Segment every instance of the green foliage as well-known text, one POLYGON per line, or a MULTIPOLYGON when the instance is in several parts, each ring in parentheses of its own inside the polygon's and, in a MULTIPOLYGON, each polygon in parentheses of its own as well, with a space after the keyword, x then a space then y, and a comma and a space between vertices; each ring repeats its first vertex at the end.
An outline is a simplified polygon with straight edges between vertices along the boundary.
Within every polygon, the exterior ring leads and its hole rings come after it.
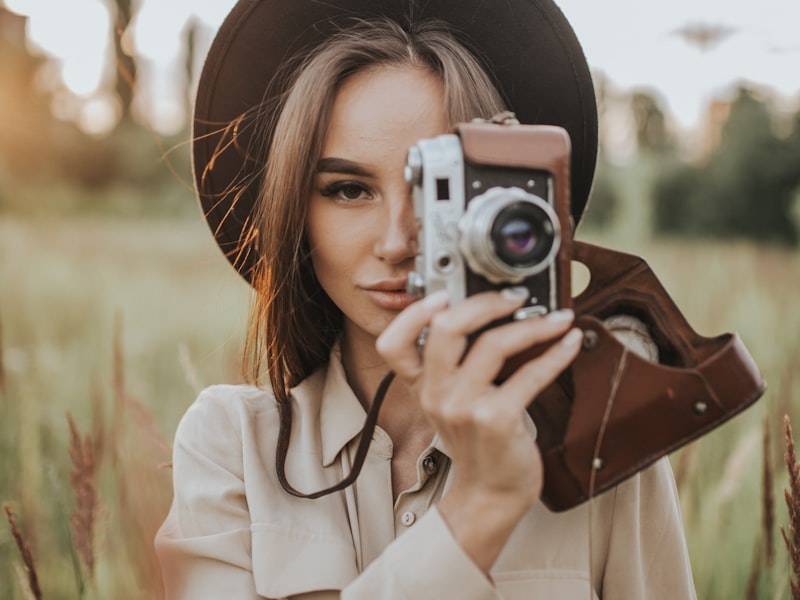
POLYGON ((613 173, 613 168, 601 152, 598 162, 594 181, 589 200, 584 213, 582 222, 591 228, 605 228, 611 225, 615 219, 620 203, 618 185, 613 173))
POLYGON ((639 91, 632 94, 631 99, 631 109, 635 123, 637 148, 641 152, 660 154, 672 151, 674 147, 673 137, 667 125, 666 117, 659 101, 653 94, 643 91, 639 91))
POLYGON ((189 162, 190 148, 185 135, 164 139, 130 122, 125 122, 105 138, 97 139, 82 136, 69 142, 72 152, 63 151, 47 168, 10 172, 0 164, 0 214, 57 218, 80 213, 131 217, 154 216, 195 216, 197 205, 193 190, 189 162))
POLYGON ((796 246, 800 240, 800 233, 792 215, 800 183, 800 128, 797 121, 790 136, 781 138, 774 132, 773 118, 768 105, 744 89, 740 89, 723 129, 718 147, 705 165, 679 165, 663 174, 653 183, 654 229, 658 234, 677 234, 695 237, 740 237, 765 242, 796 246))
POLYGON ((61 216, 78 212, 127 215, 158 215, 184 213, 195 210, 189 161, 189 133, 185 131, 166 139, 135 122, 128 109, 135 87, 135 62, 120 47, 120 37, 132 18, 132 3, 128 0, 115 0, 115 42, 118 85, 115 89, 122 111, 122 118, 112 131, 101 137, 88 135, 74 123, 57 118, 53 111, 69 95, 66 90, 45 89, 42 84, 44 69, 52 66, 47 58, 32 53, 26 41, 25 19, 6 10, 0 1, 0 73, 4 74, 0 94, 0 214, 61 216))

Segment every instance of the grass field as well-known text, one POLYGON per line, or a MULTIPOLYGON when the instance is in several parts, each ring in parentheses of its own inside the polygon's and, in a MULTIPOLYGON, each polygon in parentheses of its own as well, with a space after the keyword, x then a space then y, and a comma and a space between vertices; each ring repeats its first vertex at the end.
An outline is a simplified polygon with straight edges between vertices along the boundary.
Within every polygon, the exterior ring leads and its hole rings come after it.
MULTIPOLYGON (((220 255, 200 219, 128 221, 85 217, 56 221, 0 217, 0 497, 16 517, 19 529, 30 544, 44 598, 159 598, 158 574, 150 542, 170 500, 169 441, 179 418, 200 387, 217 382, 238 380, 239 347, 248 305, 248 289, 220 255), (73 416, 76 428, 71 437, 66 414, 73 416), (72 534, 69 519, 79 524, 72 534)), ((770 386, 764 398, 741 416, 673 455, 699 598, 788 598, 788 557, 778 527, 786 524, 783 414, 789 414, 800 431, 800 254, 741 243, 720 244, 650 241, 617 244, 596 235, 590 240, 645 256, 694 327, 707 336, 737 329, 757 360, 770 386), (762 475, 765 464, 773 475, 765 505, 762 475), (763 506, 771 506, 775 516, 765 529, 762 517, 763 506), (769 432, 769 450, 764 461, 764 432, 769 432), (767 565, 770 543, 774 557, 767 565)), ((0 597, 10 600, 25 599, 28 580, 9 527, 0 527, 0 597)))

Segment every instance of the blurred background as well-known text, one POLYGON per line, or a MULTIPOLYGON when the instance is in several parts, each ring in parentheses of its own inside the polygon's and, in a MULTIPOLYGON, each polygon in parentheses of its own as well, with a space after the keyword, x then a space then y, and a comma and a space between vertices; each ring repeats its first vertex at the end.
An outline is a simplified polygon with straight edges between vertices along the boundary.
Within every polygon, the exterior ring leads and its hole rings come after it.
MULTIPOLYGON (((189 118, 195 84, 206 50, 233 0, 0 0, 0 494, 9 522, 0 529, 0 598, 160 598, 159 575, 151 540, 171 501, 170 440, 180 417, 202 386, 240 380, 239 355, 250 291, 218 251, 198 210, 191 183, 189 118)), ((621 0, 559 0, 584 46, 595 79, 601 114, 601 153, 595 188, 578 238, 645 256, 697 332, 708 336, 738 330, 771 386, 763 399, 736 419, 672 455, 699 598, 791 598, 791 552, 800 557, 800 481, 790 495, 785 416, 800 424, 800 251, 800 40, 796 32, 800 9, 796 0, 692 0, 658 4, 621 0)))

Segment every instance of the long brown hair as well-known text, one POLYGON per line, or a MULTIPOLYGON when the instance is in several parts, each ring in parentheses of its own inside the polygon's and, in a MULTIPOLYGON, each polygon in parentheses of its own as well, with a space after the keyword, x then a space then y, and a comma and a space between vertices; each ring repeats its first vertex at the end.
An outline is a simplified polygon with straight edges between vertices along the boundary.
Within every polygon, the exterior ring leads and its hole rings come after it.
POLYGON ((447 114, 451 125, 478 117, 492 116, 503 109, 502 99, 475 57, 439 22, 430 20, 405 28, 388 19, 359 22, 336 35, 293 70, 297 74, 282 101, 282 109, 264 111, 279 116, 267 129, 273 132, 256 214, 258 258, 252 282, 256 292, 251 310, 245 345, 245 376, 250 383, 260 384, 266 367, 277 401, 288 402, 290 389, 327 361, 332 346, 341 329, 342 315, 317 282, 311 263, 306 238, 306 218, 313 177, 322 149, 335 96, 345 79, 366 68, 381 65, 404 65, 424 67, 438 75, 443 83, 447 114))

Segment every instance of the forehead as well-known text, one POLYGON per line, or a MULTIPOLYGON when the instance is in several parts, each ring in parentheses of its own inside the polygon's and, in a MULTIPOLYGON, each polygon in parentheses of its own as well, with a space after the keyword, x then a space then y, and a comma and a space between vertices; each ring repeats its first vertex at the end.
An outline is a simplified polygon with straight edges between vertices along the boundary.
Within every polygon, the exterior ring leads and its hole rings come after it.
POLYGON ((433 136, 445 132, 448 127, 444 97, 444 87, 439 77, 427 69, 414 66, 378 66, 356 73, 344 81, 334 99, 326 138, 323 148, 323 156, 340 156, 343 152, 359 154, 375 153, 379 155, 400 149, 403 153, 420 138, 433 136))

